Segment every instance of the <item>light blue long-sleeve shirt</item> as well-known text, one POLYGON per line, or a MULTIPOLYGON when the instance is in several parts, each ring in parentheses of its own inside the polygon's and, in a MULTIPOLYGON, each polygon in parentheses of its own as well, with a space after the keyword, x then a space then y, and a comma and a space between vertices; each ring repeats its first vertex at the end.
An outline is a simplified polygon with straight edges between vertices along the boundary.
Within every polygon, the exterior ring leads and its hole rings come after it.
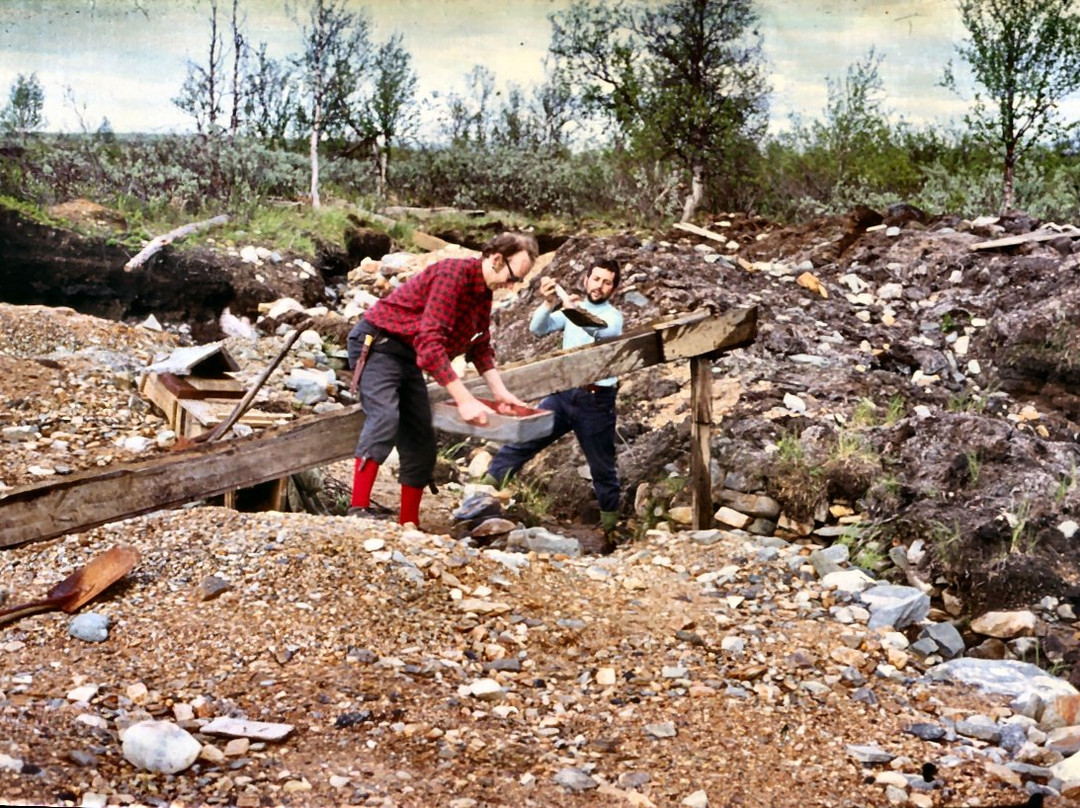
MULTIPOLYGON (((601 328, 584 328, 568 321, 560 309, 552 313, 546 304, 541 305, 534 313, 529 326, 531 332, 539 337, 557 331, 563 331, 562 349, 566 350, 591 344, 598 339, 619 336, 623 330, 623 316, 609 301, 596 304, 585 299, 578 306, 605 321, 608 326, 601 328)), ((613 386, 618 382, 615 376, 594 382, 601 386, 613 386)))

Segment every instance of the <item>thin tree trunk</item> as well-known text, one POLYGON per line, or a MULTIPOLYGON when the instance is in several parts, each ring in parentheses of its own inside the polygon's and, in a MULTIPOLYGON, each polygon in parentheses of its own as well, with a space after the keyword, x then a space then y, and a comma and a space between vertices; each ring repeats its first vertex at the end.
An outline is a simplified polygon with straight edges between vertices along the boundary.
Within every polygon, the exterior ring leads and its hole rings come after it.
POLYGON ((238 132, 240 119, 241 96, 242 94, 240 74, 241 70, 244 40, 240 28, 238 16, 238 0, 234 0, 232 13, 233 55, 232 93, 233 99, 232 110, 230 120, 230 134, 235 137, 238 132))
POLYGON ((1004 184, 1004 189, 1003 212, 1008 213, 1012 211, 1014 200, 1014 161, 1010 155, 1007 155, 1005 163, 1004 184))
POLYGON ((320 208, 319 187, 319 170, 318 145, 320 132, 317 125, 312 127, 310 139, 311 186, 311 203, 314 208, 320 208))
POLYGON ((385 198, 386 194, 387 182, 388 158, 389 145, 385 148, 380 148, 376 142, 375 147, 378 170, 378 194, 380 198, 385 198))
POLYGON ((704 169, 701 164, 695 163, 692 169, 692 175, 691 190, 685 201, 681 222, 689 222, 693 217, 703 197, 704 191, 704 183, 703 179, 704 169))

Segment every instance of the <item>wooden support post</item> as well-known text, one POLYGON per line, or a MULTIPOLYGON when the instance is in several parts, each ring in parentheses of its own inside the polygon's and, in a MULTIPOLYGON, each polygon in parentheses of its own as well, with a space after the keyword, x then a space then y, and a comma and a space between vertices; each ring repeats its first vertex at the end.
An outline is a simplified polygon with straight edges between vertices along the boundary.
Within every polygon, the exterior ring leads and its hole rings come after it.
POLYGON ((711 490, 710 457, 710 442, 712 431, 712 384, 711 361, 702 355, 690 358, 691 395, 690 480, 692 499, 692 525, 695 531, 711 527, 713 516, 711 490))

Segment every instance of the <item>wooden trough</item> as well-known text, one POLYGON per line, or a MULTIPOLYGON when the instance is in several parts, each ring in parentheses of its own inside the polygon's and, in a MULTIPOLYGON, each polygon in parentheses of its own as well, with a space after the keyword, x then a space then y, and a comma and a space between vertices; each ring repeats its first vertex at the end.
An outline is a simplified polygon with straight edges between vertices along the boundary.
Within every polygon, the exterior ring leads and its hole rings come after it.
MULTIPOLYGON (((139 393, 163 412, 171 428, 178 437, 190 439, 209 431, 226 419, 246 392, 244 385, 232 375, 240 367, 222 344, 211 344, 180 349, 163 362, 151 367, 161 367, 158 371, 152 369, 142 375, 139 384, 139 393)), ((227 507, 243 511, 282 510, 288 477, 283 477, 254 485, 230 490, 221 495, 220 503, 227 507)), ((292 419, 292 414, 269 413, 249 408, 238 421, 256 430, 282 424, 292 419)))

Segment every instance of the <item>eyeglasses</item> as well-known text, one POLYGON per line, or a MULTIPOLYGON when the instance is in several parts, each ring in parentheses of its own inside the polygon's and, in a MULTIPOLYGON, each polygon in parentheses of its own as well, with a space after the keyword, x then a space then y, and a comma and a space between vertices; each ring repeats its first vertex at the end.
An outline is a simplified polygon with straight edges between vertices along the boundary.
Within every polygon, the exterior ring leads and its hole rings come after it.
POLYGON ((524 281, 527 274, 528 270, 521 276, 516 275, 509 261, 506 261, 505 266, 510 279, 516 283, 520 283, 524 281))

